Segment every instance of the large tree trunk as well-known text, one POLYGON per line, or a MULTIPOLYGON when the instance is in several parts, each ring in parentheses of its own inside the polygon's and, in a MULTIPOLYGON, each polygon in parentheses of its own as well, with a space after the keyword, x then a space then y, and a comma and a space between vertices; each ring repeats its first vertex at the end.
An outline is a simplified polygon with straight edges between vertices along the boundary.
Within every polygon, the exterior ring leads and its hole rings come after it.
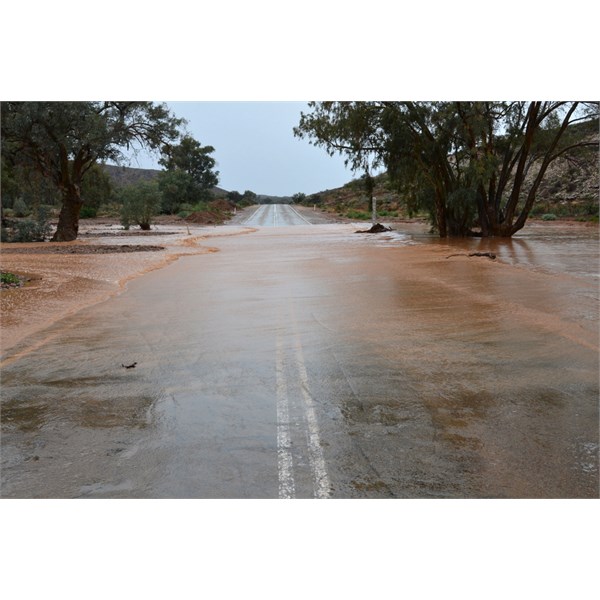
POLYGON ((76 239, 78 235, 78 229, 79 215, 82 204, 79 186, 70 183, 63 191, 63 201, 58 223, 57 229, 51 241, 60 242, 72 241, 76 239))

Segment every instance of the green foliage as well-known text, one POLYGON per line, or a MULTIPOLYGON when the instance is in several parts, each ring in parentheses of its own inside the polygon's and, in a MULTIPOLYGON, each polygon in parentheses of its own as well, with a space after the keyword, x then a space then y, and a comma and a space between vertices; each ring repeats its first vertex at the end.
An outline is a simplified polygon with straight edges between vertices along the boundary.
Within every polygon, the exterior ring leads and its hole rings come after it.
POLYGON ((168 214, 175 214, 182 210, 182 205, 187 204, 191 205, 202 197, 205 192, 199 189, 198 185, 194 181, 192 175, 180 169, 173 169, 173 170, 161 172, 158 177, 158 185, 162 195, 162 201, 161 212, 168 214))
POLYGON ((162 150, 163 155, 159 162, 167 170, 159 175, 159 185, 163 195, 163 204, 162 211, 169 214, 179 213, 182 204, 187 203, 192 204, 196 202, 210 199, 212 188, 218 184, 218 172, 213 170, 217 162, 211 155, 215 149, 211 146, 201 146, 199 142, 190 136, 184 136, 178 145, 165 145, 162 150))
POLYGON ((257 194, 252 191, 248 190, 246 190, 243 195, 241 200, 241 204, 246 205, 252 205, 256 203, 257 201, 257 194))
POLYGON ((85 205, 81 208, 79 217, 84 219, 88 218, 95 218, 97 215, 98 210, 94 207, 85 205))
POLYGON ((161 204, 162 196, 157 184, 154 182, 141 182, 133 186, 129 186, 123 189, 121 193, 123 204, 121 214, 121 223, 126 230, 133 224, 137 224, 144 230, 149 230, 152 221, 152 217, 159 213, 161 204))
POLYGON ((2 154, 0 157, 0 187, 2 194, 2 203, 4 207, 12 207, 14 198, 16 198, 19 194, 19 186, 16 179, 14 167, 7 159, 4 152, 5 144, 3 140, 2 149, 2 154))
POLYGON ((190 174, 197 185, 203 189, 210 189, 218 184, 218 172, 213 171, 216 164, 215 159, 209 155, 216 150, 211 146, 203 146, 196 140, 189 135, 183 137, 178 145, 165 145, 163 148, 163 155, 159 162, 162 165, 168 170, 173 170, 178 169, 190 174))
POLYGON ((97 216, 108 217, 120 217, 122 208, 122 204, 115 199, 115 200, 101 205, 97 212, 97 216))
POLYGON ((54 180, 57 186, 68 181, 79 182, 92 164, 107 160, 118 162, 124 158, 123 151, 127 145, 139 144, 152 149, 160 148, 167 139, 175 139, 182 121, 171 116, 166 106, 147 102, 2 102, 2 136, 20 158, 28 158, 45 176, 54 180), (62 159, 65 155, 71 159, 68 165, 62 159))
POLYGON ((12 273, 6 272, 1 272, 0 275, 0 282, 3 284, 7 284, 11 285, 16 284, 20 284, 21 281, 18 276, 12 273))
POLYGON ((133 145, 151 149, 159 149, 167 142, 177 138, 180 125, 185 121, 173 117, 165 104, 156 104, 148 102, 3 102, 1 114, 2 140, 2 152, 8 154, 12 163, 37 169, 42 176, 53 183, 61 191, 63 205, 70 209, 61 212, 57 229, 54 238, 57 242, 75 239, 77 232, 78 207, 81 201, 81 188, 84 178, 94 164, 106 161, 118 162, 125 158, 124 152, 133 145))
POLYGON ((368 220, 370 219, 372 215, 370 213, 353 209, 351 209, 346 212, 346 216, 347 218, 364 220, 368 220))
MULTIPOLYGON (((81 197, 84 202, 84 208, 98 209, 100 205, 109 201, 113 191, 110 177, 100 165, 94 164, 86 173, 81 185, 81 197)), ((80 216, 84 219, 83 212, 83 208, 80 216)))
POLYGON ((546 213, 541 216, 541 219, 545 221, 553 221, 557 219, 556 215, 552 213, 546 213))
POLYGON ((30 214, 30 211, 25 202, 22 198, 19 198, 14 201, 13 207, 14 215, 20 218, 24 217, 30 214))
MULTIPOLYGON (((376 102, 309 102, 311 113, 301 115, 300 123, 294 130, 295 135, 325 149, 330 155, 341 154, 352 170, 370 172, 374 167, 385 166, 391 182, 404 198, 409 214, 426 210, 441 236, 470 234, 511 236, 523 226, 535 203, 539 187, 546 174, 548 165, 559 157, 585 151, 594 151, 597 161, 598 143, 574 134, 574 127, 595 122, 597 133, 598 103, 560 102, 376 102)), ((366 185, 365 190, 369 196, 373 186, 366 185)))
POLYGON ((297 203, 303 203, 306 199, 306 194, 302 193, 297 193, 292 196, 292 200, 297 203))
POLYGON ((44 206, 40 206, 37 211, 36 218, 19 221, 14 222, 12 229, 4 228, 2 241, 9 242, 18 242, 22 243, 29 242, 43 242, 51 234, 51 227, 48 221, 48 213, 44 206))
POLYGON ((238 206, 249 206, 257 203, 258 195, 250 190, 246 190, 242 195, 237 191, 231 191, 227 193, 227 200, 232 203, 238 206))

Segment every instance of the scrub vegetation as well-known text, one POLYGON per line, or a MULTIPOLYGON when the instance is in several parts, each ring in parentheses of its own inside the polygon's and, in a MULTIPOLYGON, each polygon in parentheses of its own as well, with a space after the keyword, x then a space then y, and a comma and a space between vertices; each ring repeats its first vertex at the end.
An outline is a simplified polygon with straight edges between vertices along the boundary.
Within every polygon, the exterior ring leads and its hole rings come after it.
POLYGON ((598 103, 566 102, 312 102, 310 112, 301 115, 295 135, 325 149, 330 154, 340 153, 360 177, 339 188, 308 196, 300 192, 286 199, 219 189, 213 146, 202 144, 184 132, 185 121, 174 116, 165 105, 149 102, 2 102, 1 107, 2 242, 71 241, 78 237, 79 219, 106 217, 122 219, 124 227, 149 228, 157 215, 167 215, 197 223, 218 224, 227 219, 236 209, 258 203, 289 201, 321 208, 349 219, 370 220, 374 197, 379 217, 391 219, 427 217, 440 236, 511 236, 522 228, 529 217, 598 221, 598 103), (162 170, 132 169, 121 165, 132 148, 145 148, 159 153, 162 170))
POLYGON ((182 131, 185 121, 174 116, 165 105, 149 102, 3 102, 1 106, 2 152, 2 215, 3 237, 5 241, 40 241, 46 237, 35 231, 26 240, 18 233, 22 226, 17 220, 37 213, 40 206, 51 207, 46 212, 58 221, 51 241, 71 241, 77 238, 80 218, 93 218, 102 214, 122 217, 125 223, 149 227, 152 215, 160 213, 173 214, 179 210, 178 203, 195 203, 209 199, 212 189, 218 182, 218 172, 214 171, 213 146, 204 146, 182 131), (134 181, 116 183, 104 165, 124 162, 128 150, 142 148, 160 152, 160 164, 165 168, 154 187, 148 187, 148 178, 143 176, 134 181))
POLYGON ((426 215, 441 237, 456 236, 510 237, 522 228, 529 217, 550 213, 596 219, 598 212, 598 103, 566 102, 311 102, 311 112, 302 114, 294 135, 323 148, 331 155, 340 154, 354 171, 364 173, 360 180, 339 189, 310 196, 305 201, 342 214, 350 210, 369 210, 373 197, 384 210, 399 211, 406 215, 426 215), (371 174, 380 170, 385 172, 377 177, 371 174))

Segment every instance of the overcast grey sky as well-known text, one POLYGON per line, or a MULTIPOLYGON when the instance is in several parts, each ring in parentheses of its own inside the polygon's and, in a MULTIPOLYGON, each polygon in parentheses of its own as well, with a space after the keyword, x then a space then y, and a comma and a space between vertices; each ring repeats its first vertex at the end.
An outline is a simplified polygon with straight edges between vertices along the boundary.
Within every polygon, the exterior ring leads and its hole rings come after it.
MULTIPOLYGON (((345 167, 342 157, 329 157, 324 149, 315 147, 293 136, 293 127, 298 125, 301 111, 308 111, 307 103, 287 101, 259 102, 228 101, 224 102, 205 101, 191 102, 167 102, 175 116, 186 118, 188 132, 203 145, 209 145, 215 148, 213 156, 216 160, 219 173, 219 186, 229 191, 234 190, 242 192, 249 190, 259 194, 278 195, 292 195, 299 192, 308 194, 341 186, 360 174, 355 175, 345 167)), ((159 168, 156 157, 141 153, 130 165, 148 168, 159 168)))

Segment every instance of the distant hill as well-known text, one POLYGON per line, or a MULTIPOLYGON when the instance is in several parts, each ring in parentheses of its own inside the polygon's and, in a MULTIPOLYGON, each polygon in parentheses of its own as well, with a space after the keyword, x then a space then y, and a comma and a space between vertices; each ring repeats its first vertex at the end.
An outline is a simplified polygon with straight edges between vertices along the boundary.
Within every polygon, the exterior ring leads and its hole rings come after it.
POLYGON ((155 169, 144 169, 113 165, 103 164, 102 167, 109 176, 110 176, 112 184, 116 187, 123 187, 141 182, 142 181, 151 181, 157 178, 160 171, 155 169))
MULTIPOLYGON (((114 187, 124 187, 138 183, 142 181, 151 181, 156 179, 161 171, 156 169, 146 169, 103 164, 102 167, 109 176, 114 187)), ((215 197, 225 197, 228 191, 218 187, 213 187, 212 192, 215 197)))
MULTIPOLYGON (((102 167, 110 177, 112 184, 116 187, 123 187, 135 184, 141 181, 151 181, 157 178, 161 171, 156 169, 146 169, 105 164, 102 167)), ((292 196, 278 196, 258 194, 256 199, 260 203, 292 203, 292 196)), ((211 192, 216 199, 226 197, 229 191, 219 187, 214 187, 211 192)))
POLYGON ((276 196, 259 194, 257 197, 257 201, 262 204, 288 204, 292 202, 292 198, 289 196, 276 196))

